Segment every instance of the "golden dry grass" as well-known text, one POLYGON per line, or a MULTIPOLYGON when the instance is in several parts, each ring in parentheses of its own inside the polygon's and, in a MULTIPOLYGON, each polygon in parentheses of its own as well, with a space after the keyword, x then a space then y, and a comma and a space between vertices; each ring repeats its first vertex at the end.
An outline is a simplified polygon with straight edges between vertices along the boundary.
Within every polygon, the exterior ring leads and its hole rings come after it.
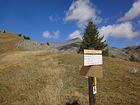
MULTIPOLYGON (((98 83, 97 84, 98 88, 97 99, 97 105, 139 105, 140 103, 139 99, 140 97, 140 81, 139 83, 140 77, 140 63, 125 61, 120 59, 107 57, 104 57, 104 63, 103 68, 104 76, 102 79, 98 79, 98 83), (136 65, 137 67, 137 71, 136 73, 132 73, 133 69, 136 65)), ((60 60, 66 65, 72 65, 67 68, 70 72, 71 68, 71 67, 76 67, 79 65, 77 64, 82 64, 82 56, 77 54, 72 54, 68 53, 70 54, 64 54, 59 57, 60 60)), ((88 91, 87 86, 83 85, 87 83, 80 82, 84 80, 82 78, 78 80, 78 79, 73 82, 77 81, 77 85, 81 85, 82 85, 85 90, 83 91, 82 92, 88 91), (79 84, 78 83, 79 81, 79 84)), ((77 78, 78 77, 80 77, 77 71, 77 78)), ((81 90, 79 86, 79 91, 81 90)), ((76 68, 75 71, 76 71, 78 70, 76 68)), ((84 104, 87 105, 87 104, 88 103, 84 104)))
MULTIPOLYGON (((52 52, 46 51, 20 51, 20 49, 15 47, 15 42, 22 39, 16 36, 9 36, 9 34, 5 33, 5 36, 1 37, 0 35, 0 95, 0 105, 64 105, 68 102, 73 102, 71 101, 77 100, 82 105, 88 105, 88 86, 87 79, 83 76, 80 75, 79 70, 83 62, 83 56, 79 54, 73 53, 52 52)), ((97 105, 140 105, 140 67, 140 63, 132 62, 121 60, 116 58, 104 57, 104 66, 103 64, 104 72, 104 77, 98 80, 97 84, 98 92, 96 96, 97 100, 97 105), (132 73, 134 65, 137 65, 137 73, 132 73)))
MULTIPOLYGON (((82 55, 74 53, 47 52, 45 51, 19 51, 5 54, 4 53, 2 59, 0 59, 0 104, 3 105, 65 105, 66 102, 71 102, 76 99, 82 105, 88 105, 88 88, 87 79, 79 74, 79 66, 82 65, 82 55)), ((130 71, 136 63, 139 67, 140 65, 139 63, 130 62, 118 59, 110 58, 104 58, 104 78, 98 80, 97 105, 140 105, 139 97, 140 99, 140 82, 139 84, 140 76, 140 71, 138 68, 138 72, 134 74, 130 73, 130 71)))
POLYGON ((21 49, 17 47, 15 43, 18 41, 23 40, 23 38, 22 37, 18 37, 17 35, 10 33, 5 32, 7 33, 1 33, 0 31, 0 54, 7 52, 18 51, 16 50, 21 50, 21 49))

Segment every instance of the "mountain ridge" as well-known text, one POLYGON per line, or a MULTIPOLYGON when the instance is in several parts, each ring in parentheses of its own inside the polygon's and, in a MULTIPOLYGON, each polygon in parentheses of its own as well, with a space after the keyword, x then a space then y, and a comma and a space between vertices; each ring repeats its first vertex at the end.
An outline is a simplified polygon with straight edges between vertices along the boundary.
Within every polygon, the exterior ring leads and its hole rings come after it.
MULTIPOLYGON (((119 48, 108 46, 107 45, 109 55, 110 57, 114 57, 126 60, 130 60, 133 55, 134 60, 136 61, 140 61, 140 45, 135 46, 137 45, 134 46, 128 46, 123 48, 119 48)), ((78 51, 79 47, 80 49, 80 43, 83 41, 79 38, 75 38, 75 39, 68 40, 67 42, 61 43, 62 44, 56 47, 55 48, 60 51, 78 51)))
MULTIPOLYGON (((13 50, 14 49, 18 49, 16 48, 29 51, 39 50, 43 50, 60 51, 64 51, 77 52, 80 47, 80 43, 83 41, 79 38, 76 38, 68 40, 64 42, 51 42, 50 41, 48 46, 47 43, 49 42, 46 43, 35 42, 31 40, 26 40, 16 34, 11 33, 7 33, 8 32, 4 33, 0 33, 1 50, 1 52, 7 51, 9 49, 13 50), (3 41, 6 42, 4 45, 3 41), (2 47, 2 45, 4 46, 6 47, 2 47), (13 47, 10 47, 11 46, 13 47)), ((136 45, 134 46, 128 46, 124 48, 118 48, 109 46, 107 47, 108 49, 109 55, 110 57, 114 57, 126 60, 130 60, 132 57, 134 61, 140 61, 140 45, 136 46, 136 45)))

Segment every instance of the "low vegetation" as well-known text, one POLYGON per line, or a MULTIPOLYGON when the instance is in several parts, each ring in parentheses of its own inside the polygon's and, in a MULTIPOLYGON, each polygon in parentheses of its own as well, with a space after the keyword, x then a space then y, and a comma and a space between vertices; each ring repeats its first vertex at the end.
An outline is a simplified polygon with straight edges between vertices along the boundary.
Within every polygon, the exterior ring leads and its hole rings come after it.
POLYGON ((21 50, 21 49, 16 46, 16 43, 19 41, 23 40, 23 38, 19 37, 18 38, 16 34, 9 33, 7 32, 5 33, 0 33, 0 54, 3 53, 7 52, 11 52, 21 50))
POLYGON ((135 62, 139 62, 139 60, 132 54, 129 59, 130 61, 135 62))
POLYGON ((4 30, 3 33, 6 33, 6 30, 4 30))
POLYGON ((6 30, 4 30, 0 29, 0 33, 6 33, 6 30))
MULTIPOLYGON (((20 52, 15 52, 7 54, 2 54, 0 61, 0 104, 3 105, 65 105, 69 103, 73 103, 76 99, 80 105, 88 105, 88 88, 87 79, 80 75, 79 71, 82 64, 82 55, 74 53, 61 53, 57 52, 35 51, 18 51, 20 52)), ((98 79, 98 83, 97 104, 100 105, 105 105, 103 104, 110 105, 140 105, 139 97, 140 99, 140 81, 139 83, 140 76, 139 67, 137 73, 132 73, 129 71, 133 69, 133 66, 137 65, 140 67, 139 63, 130 62, 118 59, 111 58, 105 57, 104 60, 104 79, 98 79)))
MULTIPOLYGON (((0 93, 0 105, 72 105, 76 104, 83 105, 88 105, 88 85, 87 78, 81 75, 79 71, 83 63, 83 55, 75 53, 51 51, 22 51, 18 48, 13 43, 20 40, 24 40, 20 37, 16 36, 9 36, 9 34, 5 32, 5 36, 2 34, 0 34, 0 93)), ((140 105, 139 97, 140 99, 140 63, 136 62, 131 62, 114 58, 108 57, 104 57, 104 62, 103 67, 104 77, 97 80, 97 93, 96 97, 97 101, 97 105, 140 105)))
POLYGON ((30 37, 23 35, 23 38, 26 40, 30 40, 30 37))
POLYGON ((20 37, 22 37, 26 40, 31 40, 31 38, 27 36, 20 34, 17 35, 20 37))

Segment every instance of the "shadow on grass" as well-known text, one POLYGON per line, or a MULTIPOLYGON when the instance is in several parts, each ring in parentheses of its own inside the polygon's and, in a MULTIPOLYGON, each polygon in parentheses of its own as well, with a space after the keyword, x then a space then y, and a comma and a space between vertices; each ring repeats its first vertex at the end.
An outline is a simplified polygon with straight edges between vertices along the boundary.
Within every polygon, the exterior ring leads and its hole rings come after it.
POLYGON ((74 100, 72 103, 68 102, 67 101, 66 105, 80 105, 77 100, 74 100))

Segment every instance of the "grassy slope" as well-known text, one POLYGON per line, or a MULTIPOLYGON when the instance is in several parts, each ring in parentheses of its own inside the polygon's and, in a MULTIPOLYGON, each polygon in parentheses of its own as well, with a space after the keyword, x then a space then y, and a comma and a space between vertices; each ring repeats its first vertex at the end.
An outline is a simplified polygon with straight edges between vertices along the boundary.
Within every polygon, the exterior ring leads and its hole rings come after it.
MULTIPOLYGON (((66 102, 70 102, 74 100, 78 100, 81 105, 88 105, 88 86, 86 77, 81 76, 79 72, 79 68, 82 64, 82 55, 71 53, 49 52, 43 51, 19 51, 19 49, 15 48, 8 47, 6 51, 10 51, 7 53, 2 53, 0 61, 0 105, 65 105, 66 102)), ((140 99, 140 70, 135 74, 130 73, 134 65, 138 65, 140 67, 140 63, 130 62, 114 58, 108 58, 104 57, 104 78, 98 80, 97 105, 140 105, 139 97, 140 99)), ((2 49, 6 43, 0 45, 2 49)))
POLYGON ((17 35, 10 33, 6 33, 8 32, 4 33, 0 32, 0 54, 7 52, 10 52, 20 50, 20 49, 15 46, 15 43, 20 40, 23 40, 23 38, 17 36, 17 35))
MULTIPOLYGON (((98 88, 97 101, 97 105, 139 105, 140 103, 139 99, 140 97, 140 81, 139 83, 140 77, 140 63, 136 63, 122 60, 118 59, 105 57, 104 60, 104 66, 103 64, 104 72, 104 78, 102 79, 98 79, 98 88), (138 67, 138 72, 135 74, 130 73, 133 68, 136 64, 138 67)), ((78 65, 82 64, 82 58, 80 55, 74 54, 63 54, 65 55, 61 55, 60 60, 66 65, 64 66, 69 65, 67 68, 67 71, 68 69, 70 73, 69 74, 73 71, 70 70, 77 72, 72 75, 76 74, 75 77, 72 82, 74 83, 76 82, 79 92, 83 93, 86 91, 88 91, 87 84, 86 86, 87 80, 85 83, 85 78, 83 77, 82 79, 81 76, 80 77, 78 69, 78 65), (75 67, 75 69, 70 69, 73 67, 75 67)), ((87 94, 84 95, 87 96, 87 94)), ((87 105, 86 103, 85 105, 87 105)))

